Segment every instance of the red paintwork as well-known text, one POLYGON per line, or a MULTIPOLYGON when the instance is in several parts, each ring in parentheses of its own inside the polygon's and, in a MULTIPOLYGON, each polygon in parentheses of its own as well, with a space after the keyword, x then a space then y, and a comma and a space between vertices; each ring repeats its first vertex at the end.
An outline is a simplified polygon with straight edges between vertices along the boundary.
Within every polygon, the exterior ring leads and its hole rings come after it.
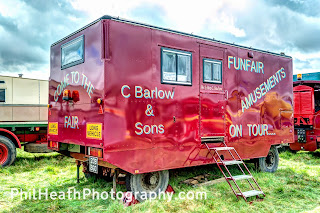
POLYGON ((3 165, 6 161, 8 157, 8 149, 4 144, 0 143, 0 165, 3 165))
POLYGON ((306 151, 315 151, 319 147, 320 143, 320 111, 315 111, 315 100, 319 100, 315 96, 315 90, 314 88, 320 84, 320 81, 298 81, 293 83, 294 89, 293 87, 294 95, 294 107, 295 129, 296 127, 295 134, 295 143, 290 144, 290 148, 297 151, 303 149, 306 151), (298 142, 297 129, 306 129, 306 142, 302 143, 298 142))
POLYGON ((175 192, 172 186, 170 185, 169 184, 165 192, 167 193, 171 193, 174 194, 175 192))
MULTIPOLYGON (((131 206, 139 203, 139 201, 135 199, 134 194, 133 196, 132 192, 125 192, 123 198, 122 197, 122 202, 125 207, 131 206)), ((165 191, 165 193, 170 194, 170 193, 174 194, 175 192, 172 186, 171 187, 170 183, 165 191)))
POLYGON ((296 119, 295 124, 295 125, 299 126, 300 124, 307 125, 313 125, 313 119, 315 111, 314 100, 314 89, 311 87, 303 85, 299 85, 299 86, 294 87, 293 92, 294 90, 294 118, 296 119), (310 119, 308 120, 304 119, 306 118, 310 119))
MULTIPOLYGON (((267 154, 272 144, 293 143, 293 125, 292 58, 269 54, 220 43, 139 26, 112 20, 101 20, 51 47, 51 67, 49 89, 49 102, 52 106, 49 122, 58 122, 58 135, 48 135, 48 140, 93 147, 99 147, 104 149, 103 160, 131 173, 141 173, 213 163, 207 149, 201 142, 200 138, 206 136, 224 136, 227 145, 235 147, 241 157, 245 159, 263 157, 267 154), (187 51, 192 52, 192 86, 161 84, 160 71, 161 47, 187 51), (79 91, 79 102, 71 104, 62 100, 62 94, 56 103, 53 97, 58 85, 63 79, 65 75, 76 71, 87 76, 95 88, 90 99, 85 89, 81 87, 81 82, 68 85, 66 89, 79 91), (81 35, 85 36, 85 62, 61 71, 60 52, 61 45, 81 35), (242 112, 241 101, 282 67, 285 69, 286 77, 248 109, 242 112), (204 57, 223 60, 223 81, 222 85, 203 83, 202 78, 202 61, 204 57), (252 52, 254 56, 252 60, 264 62, 264 74, 228 68, 228 56, 240 57, 248 60, 248 52, 252 52), (134 86, 140 86, 144 89, 158 89, 175 92, 173 99, 138 99, 134 97, 134 86), (163 124, 165 128, 165 134, 136 135, 135 122, 140 122, 144 125, 156 125, 163 124), (86 123, 102 123, 103 132, 101 140, 86 138, 86 123), (273 135, 259 136, 249 136, 247 124, 266 124, 273 135), (79 124, 79 129, 64 128, 64 122, 65 116, 78 116, 79 124), (230 137, 229 130, 231 124, 243 126, 243 137, 230 137), (121 94, 121 88, 124 84, 130 86, 131 90, 126 89, 126 94, 130 92, 131 96, 125 99, 121 94), (148 117, 145 113, 148 103, 152 106, 154 117, 148 117), (99 104, 95 101, 99 98, 103 99, 103 114, 99 114, 99 104)), ((210 144, 210 146, 219 146, 222 144, 210 144)))
POLYGON ((0 128, 0 135, 2 131, 3 133, 7 134, 15 140, 13 141, 19 149, 20 147, 21 149, 21 144, 19 139, 15 134, 10 131, 6 129, 0 128))
POLYGON ((128 207, 139 203, 140 202, 136 199, 135 198, 132 192, 125 192, 122 199, 122 202, 125 207, 128 207))
POLYGON ((47 142, 47 134, 45 133, 39 133, 37 134, 16 134, 16 135, 19 139, 20 141, 27 142, 31 142, 40 143, 47 142))

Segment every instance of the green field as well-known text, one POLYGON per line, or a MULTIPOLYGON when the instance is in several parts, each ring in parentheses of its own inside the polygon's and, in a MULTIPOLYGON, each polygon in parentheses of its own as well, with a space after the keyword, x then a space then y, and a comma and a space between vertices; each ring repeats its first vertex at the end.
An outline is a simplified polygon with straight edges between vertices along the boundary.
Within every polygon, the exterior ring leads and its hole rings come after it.
MULTIPOLYGON (((277 173, 252 173, 265 193, 267 198, 260 202, 256 201, 250 204, 236 198, 233 194, 226 182, 204 187, 194 188, 180 182, 186 179, 198 175, 207 173, 211 174, 211 178, 217 178, 222 176, 215 165, 204 166, 170 171, 170 183, 176 191, 171 202, 164 200, 158 200, 148 201, 129 207, 125 207, 117 200, 108 199, 106 200, 92 200, 90 196, 85 199, 45 200, 21 199, 20 195, 12 198, 11 195, 11 189, 16 188, 25 192, 31 192, 33 189, 45 191, 47 188, 49 193, 54 191, 58 192, 63 191, 74 190, 81 191, 85 188, 94 189, 99 192, 111 191, 112 183, 101 180, 95 181, 85 179, 81 172, 81 177, 80 184, 76 184, 76 166, 73 159, 67 158, 55 153, 45 154, 30 154, 19 150, 17 156, 17 160, 13 166, 6 168, 0 168, 0 212, 7 212, 119 212, 239 212, 320 212, 320 152, 298 152, 296 155, 289 152, 284 152, 280 154, 280 164, 277 173), (207 192, 207 199, 190 200, 186 199, 182 200, 177 196, 179 192, 190 192, 207 192)), ((118 191, 125 191, 125 186, 120 185, 116 186, 118 191)), ((249 169, 253 171, 253 164, 248 164, 249 169)))

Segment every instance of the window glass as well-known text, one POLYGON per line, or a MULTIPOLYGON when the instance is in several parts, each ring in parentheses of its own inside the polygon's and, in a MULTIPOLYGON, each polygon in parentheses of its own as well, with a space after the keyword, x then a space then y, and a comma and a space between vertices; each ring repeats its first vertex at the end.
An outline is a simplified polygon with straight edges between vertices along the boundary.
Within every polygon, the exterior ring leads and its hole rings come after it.
POLYGON ((84 62, 84 36, 81 36, 61 46, 61 68, 63 69, 79 64, 84 62))
POLYGON ((216 81, 221 83, 221 63, 214 63, 213 66, 213 81, 216 81))
POLYGON ((162 65, 163 75, 163 80, 170 81, 175 81, 176 79, 176 57, 174 53, 168 52, 163 52, 163 61, 162 65))
POLYGON ((1 103, 5 102, 5 89, 0 89, 0 103, 3 102, 1 103))
POLYGON ((204 82, 209 83, 222 83, 222 61, 208 59, 204 59, 203 64, 203 78, 204 82))
POLYGON ((177 81, 182 82, 190 82, 191 76, 190 77, 191 71, 191 69, 190 64, 191 66, 190 59, 190 55, 178 55, 178 76, 177 81))
POLYGON ((169 49, 166 48, 162 48, 162 62, 161 60, 162 66, 161 65, 162 73, 162 83, 166 83, 181 84, 191 85, 192 74, 191 63, 191 53, 187 52, 169 49))
POLYGON ((205 62, 204 65, 204 80, 207 81, 211 81, 212 79, 212 63, 209 63, 205 62))

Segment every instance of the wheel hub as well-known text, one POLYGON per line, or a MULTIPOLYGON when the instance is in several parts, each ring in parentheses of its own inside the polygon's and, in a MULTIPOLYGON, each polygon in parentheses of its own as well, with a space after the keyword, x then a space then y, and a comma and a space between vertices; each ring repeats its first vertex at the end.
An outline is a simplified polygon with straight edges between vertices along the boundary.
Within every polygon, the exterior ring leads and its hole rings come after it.
POLYGON ((0 143, 0 165, 3 165, 6 161, 8 157, 8 149, 5 145, 0 143))
POLYGON ((141 184, 144 189, 148 191, 152 191, 152 190, 156 189, 159 184, 159 182, 160 176, 158 172, 154 172, 156 173, 150 173, 144 174, 142 175, 141 184))
POLYGON ((266 164, 267 168, 271 169, 274 165, 275 163, 275 156, 273 152, 269 152, 267 157, 266 158, 266 164))

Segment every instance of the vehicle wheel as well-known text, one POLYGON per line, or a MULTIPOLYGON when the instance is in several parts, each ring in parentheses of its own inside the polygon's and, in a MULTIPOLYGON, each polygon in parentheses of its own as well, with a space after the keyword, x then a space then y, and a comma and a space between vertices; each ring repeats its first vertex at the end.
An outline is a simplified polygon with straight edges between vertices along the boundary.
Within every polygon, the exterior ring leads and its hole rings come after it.
POLYGON ((271 147, 267 156, 258 159, 258 169, 263 172, 270 172, 272 173, 276 171, 278 167, 279 161, 279 154, 277 149, 275 146, 271 146, 271 147))
POLYGON ((12 141, 8 138, 3 136, 0 136, 0 165, 3 166, 3 167, 12 165, 16 158, 16 148, 12 141))
POLYGON ((132 175, 129 173, 127 174, 126 175, 125 179, 126 187, 127 191, 131 191, 132 189, 131 190, 131 185, 130 184, 132 175))
POLYGON ((130 182, 130 188, 133 194, 138 201, 142 202, 152 197, 153 199, 154 192, 158 197, 159 193, 159 192, 164 191, 167 189, 169 180, 169 174, 168 170, 164 170, 166 171, 161 171, 149 173, 141 174, 131 175, 130 182))

